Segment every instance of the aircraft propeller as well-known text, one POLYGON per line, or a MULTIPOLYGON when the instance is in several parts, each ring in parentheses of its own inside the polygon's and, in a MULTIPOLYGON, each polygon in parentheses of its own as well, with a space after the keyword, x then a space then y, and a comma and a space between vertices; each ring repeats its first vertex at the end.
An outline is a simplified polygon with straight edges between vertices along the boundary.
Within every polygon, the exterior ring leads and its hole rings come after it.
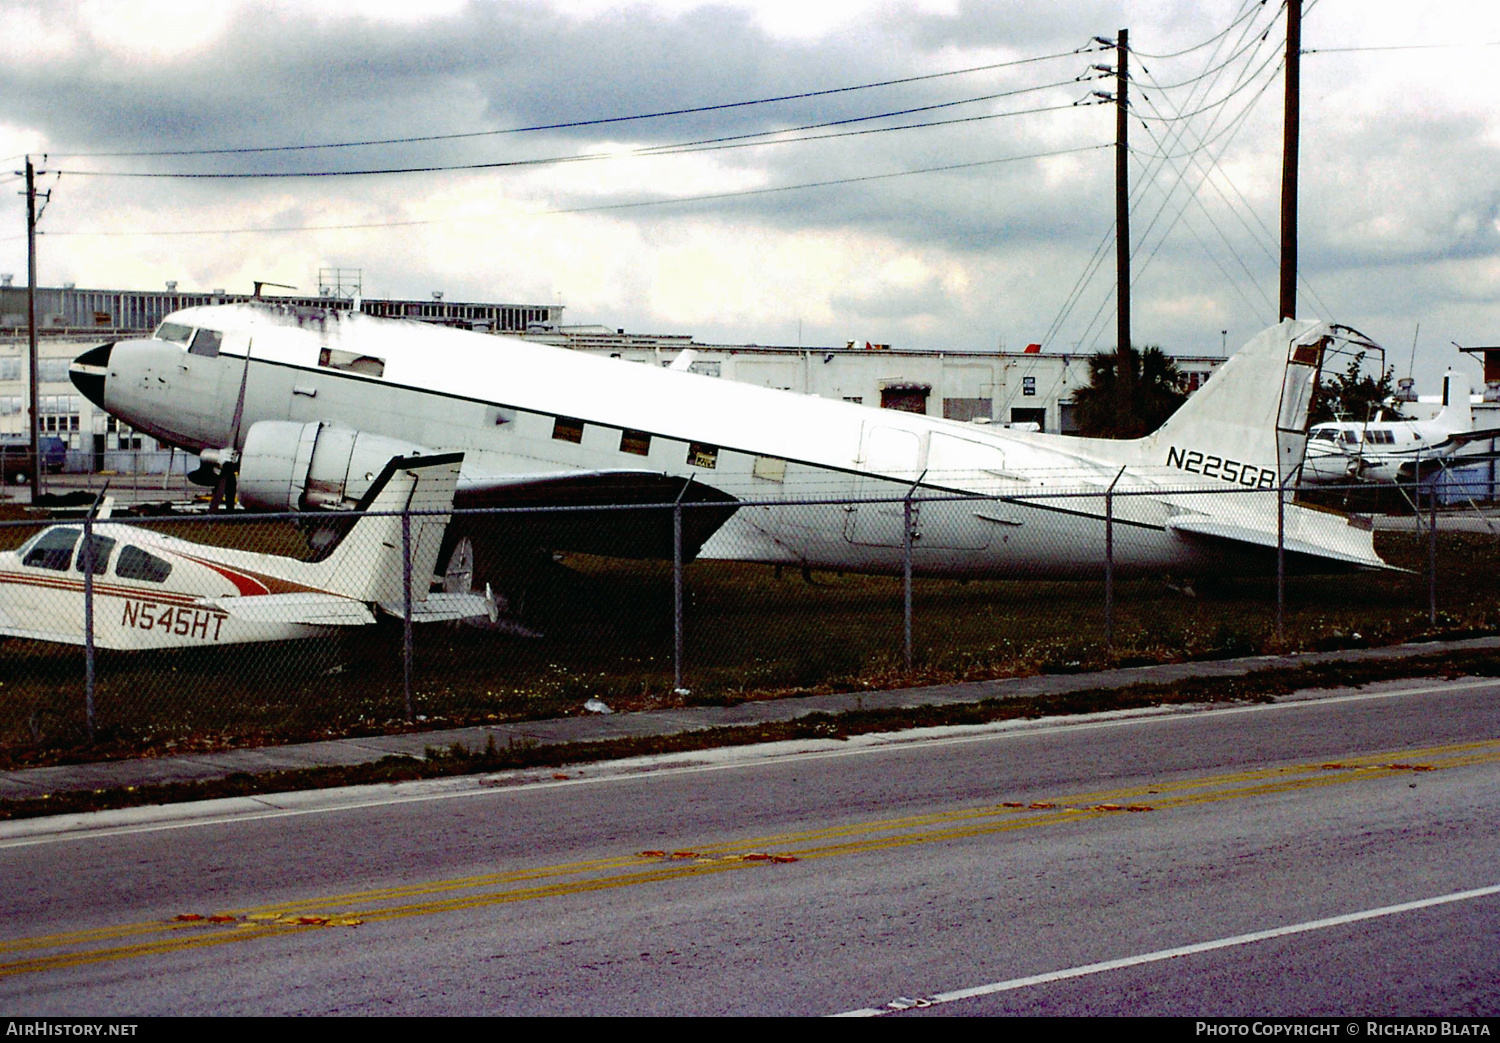
POLYGON ((205 467, 215 467, 217 477, 209 506, 209 513, 216 513, 221 510, 233 510, 237 493, 237 483, 240 459, 239 450, 252 344, 252 340, 246 346, 245 364, 243 369, 231 426, 229 445, 219 450, 207 450, 201 456, 205 467))

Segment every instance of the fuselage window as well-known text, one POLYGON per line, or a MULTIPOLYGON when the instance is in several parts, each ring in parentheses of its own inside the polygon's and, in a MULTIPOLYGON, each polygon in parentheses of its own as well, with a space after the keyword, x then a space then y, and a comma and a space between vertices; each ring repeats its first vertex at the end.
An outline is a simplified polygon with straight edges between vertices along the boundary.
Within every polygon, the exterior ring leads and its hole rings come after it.
POLYGON ((690 466, 702 468, 716 468, 719 447, 702 443, 690 442, 686 462, 690 466))
POLYGON ((164 582, 170 574, 172 566, 167 562, 134 546, 126 545, 121 550, 116 566, 116 576, 122 579, 135 579, 153 582, 164 582))
POLYGON ((73 549, 80 534, 80 530, 71 528, 53 528, 42 533, 29 547, 25 552, 22 563, 26 566, 65 571, 69 568, 73 549))
POLYGON ((623 430, 621 436, 619 451, 636 455, 646 456, 650 453, 651 436, 646 433, 630 430, 623 430))
POLYGON ((92 549, 92 568, 87 570, 96 575, 103 574, 107 570, 111 554, 116 544, 116 540, 107 536, 94 534, 89 539, 86 545, 82 545, 77 556, 75 567, 78 572, 84 572, 87 555, 84 550, 85 546, 92 549))
POLYGON ((190 341, 193 331, 192 327, 177 323, 164 322, 155 330, 154 338, 184 345, 190 341))
POLYGON ((319 353, 319 366, 372 377, 382 377, 385 363, 382 359, 353 352, 322 347, 319 353))
POLYGON ((576 443, 581 443, 584 424, 582 420, 560 417, 554 421, 553 439, 576 443))
POLYGON ((218 357, 222 341, 222 332, 208 329, 199 329, 194 336, 189 347, 189 353, 210 357, 218 357))

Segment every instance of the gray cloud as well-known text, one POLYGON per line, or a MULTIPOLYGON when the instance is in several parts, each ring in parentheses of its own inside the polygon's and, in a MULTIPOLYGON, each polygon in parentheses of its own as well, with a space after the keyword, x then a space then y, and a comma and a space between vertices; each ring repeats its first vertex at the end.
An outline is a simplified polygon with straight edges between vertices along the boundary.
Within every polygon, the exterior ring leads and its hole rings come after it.
MULTIPOLYGON (((217 147, 437 134, 586 119, 813 90, 1071 49, 1127 25, 1141 53, 1164 53, 1209 38, 1235 14, 1237 3, 970 2, 946 16, 890 4, 829 37, 789 39, 772 34, 744 9, 704 7, 677 15, 646 6, 579 19, 536 3, 479 4, 406 26, 361 17, 300 19, 241 11, 222 43, 172 61, 129 60, 75 32, 71 55, 0 64, 5 125, 41 135, 58 152, 217 147)), ((841 317, 804 328, 808 340, 841 341, 851 324, 883 322, 921 347, 992 345, 997 333, 1034 338, 1052 322, 1112 221, 1112 154, 1098 150, 1061 161, 1003 164, 790 192, 679 203, 599 215, 600 226, 636 228, 643 249, 705 227, 732 244, 822 230, 964 271, 965 293, 934 283, 883 297, 864 287, 831 287, 824 296, 841 317)), ((1500 190, 1493 188, 1496 133, 1488 113, 1401 103, 1351 112, 1345 91, 1358 92, 1330 58, 1308 103, 1301 224, 1303 272, 1342 320, 1401 328, 1425 312, 1467 334, 1500 320, 1481 270, 1499 255, 1500 190)), ((643 186, 624 161, 539 173, 210 184, 63 179, 50 220, 108 223, 113 213, 149 213, 201 227, 248 222, 321 223, 329 213, 400 217, 405 206, 480 184, 535 207, 560 209, 640 200, 684 190, 669 183, 643 186)), ((620 141, 644 145, 764 131, 1068 80, 1110 55, 1090 54, 1013 69, 662 120, 435 143, 210 159, 60 159, 61 164, 138 169, 267 170, 482 162, 577 153, 620 141)), ((1201 193, 1206 213, 1176 194, 1148 236, 1161 193, 1145 193, 1133 217, 1139 251, 1139 340, 1187 350, 1214 343, 1225 325, 1246 336, 1260 323, 1276 272, 1249 231, 1215 194, 1201 193)), ((1096 144, 1113 134, 1108 108, 1079 109, 944 127, 703 154, 727 178, 773 187, 850 178, 1096 144)), ((476 297, 514 294, 483 279, 514 278, 566 290, 569 276, 517 260, 476 259, 442 246, 443 228, 362 234, 363 263, 387 292, 423 293, 437 284, 476 297)), ((1272 86, 1225 155, 1264 223, 1275 230, 1279 87, 1272 86)), ((1106 262, 1057 340, 1061 344, 1103 336, 1112 269, 1106 262)), ((933 119, 1073 102, 1110 83, 1080 84, 932 113, 933 119)), ((1349 15, 1320 6, 1308 27, 1318 45, 1378 31, 1378 14, 1349 15)), ((569 299, 575 317, 670 332, 643 301, 601 314, 586 300, 569 299)), ((692 331, 721 340, 785 340, 796 325, 783 316, 776 334, 733 317, 692 331)), ((1162 81, 1191 77, 1207 55, 1141 60, 1162 81)), ((50 240, 52 270, 65 271, 86 240, 50 240)), ((1145 174, 1152 137, 1139 129, 1133 172, 1145 174)), ((0 221, 16 220, 15 200, 6 200, 0 221)))

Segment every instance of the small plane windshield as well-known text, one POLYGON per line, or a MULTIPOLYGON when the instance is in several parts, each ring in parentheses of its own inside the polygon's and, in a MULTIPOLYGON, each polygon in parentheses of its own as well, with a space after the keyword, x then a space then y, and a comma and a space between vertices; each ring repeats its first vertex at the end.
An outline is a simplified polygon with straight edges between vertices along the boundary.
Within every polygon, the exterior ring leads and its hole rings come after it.
POLYGON ((193 332, 193 328, 179 323, 163 322, 155 331, 154 338, 174 343, 186 345, 191 339, 193 332))
POLYGON ((80 534, 80 530, 66 527, 56 527, 47 530, 35 537, 24 549, 22 560, 24 566, 43 568, 59 571, 67 571, 71 562, 72 552, 80 534))

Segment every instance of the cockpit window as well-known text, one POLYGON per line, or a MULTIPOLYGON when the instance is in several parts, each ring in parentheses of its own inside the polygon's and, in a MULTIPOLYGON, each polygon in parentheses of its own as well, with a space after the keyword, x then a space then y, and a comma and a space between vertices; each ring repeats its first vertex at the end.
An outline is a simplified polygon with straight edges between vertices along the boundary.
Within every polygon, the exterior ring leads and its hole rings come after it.
POLYGON ((157 329, 154 335, 155 339, 186 345, 191 338, 194 328, 178 323, 164 322, 157 329))
POLYGON ((1336 433, 1333 429, 1323 428, 1312 431, 1312 436, 1313 440, 1326 441, 1336 441, 1336 433))
POLYGON ((71 562, 72 552, 80 534, 80 530, 66 527, 58 527, 44 531, 29 544, 25 550, 22 561, 23 566, 44 568, 59 571, 67 571, 71 562))
POLYGON ((210 357, 217 357, 222 341, 222 332, 203 328, 198 329, 191 342, 189 349, 189 353, 210 357))
POLYGON ((171 564, 134 546, 126 545, 121 550, 116 567, 116 575, 123 579, 135 579, 153 582, 165 582, 171 571, 171 564))

